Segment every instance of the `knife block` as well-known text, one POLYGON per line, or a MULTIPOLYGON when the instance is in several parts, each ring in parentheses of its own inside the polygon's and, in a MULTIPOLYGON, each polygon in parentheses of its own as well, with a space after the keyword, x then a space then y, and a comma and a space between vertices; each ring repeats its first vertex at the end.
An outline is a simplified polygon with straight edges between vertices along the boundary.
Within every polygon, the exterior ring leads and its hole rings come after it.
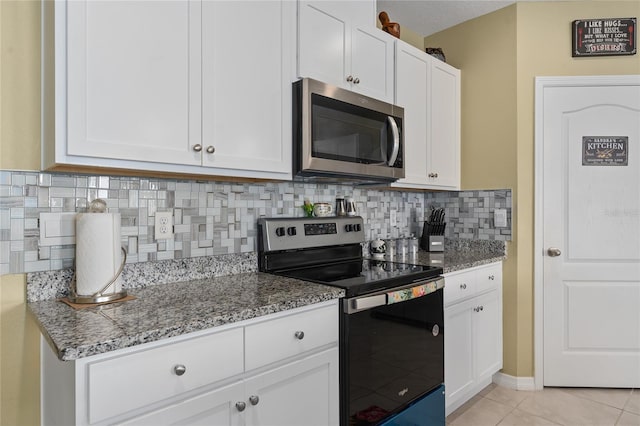
POLYGON ((420 246, 422 249, 431 252, 444 252, 444 230, 447 223, 435 223, 425 222, 423 229, 423 232, 421 237, 420 246))
POLYGON ((430 252, 443 252, 444 250, 444 236, 442 235, 429 235, 427 241, 427 246, 426 250, 430 252))

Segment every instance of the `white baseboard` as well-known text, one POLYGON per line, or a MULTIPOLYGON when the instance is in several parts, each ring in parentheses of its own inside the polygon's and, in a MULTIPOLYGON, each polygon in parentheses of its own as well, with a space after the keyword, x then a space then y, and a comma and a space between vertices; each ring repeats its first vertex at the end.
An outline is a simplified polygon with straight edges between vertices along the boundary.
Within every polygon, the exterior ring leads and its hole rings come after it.
POLYGON ((493 375, 493 383, 511 389, 525 391, 532 391, 536 390, 535 386, 535 382, 533 377, 518 377, 509 375, 501 372, 498 372, 493 375))

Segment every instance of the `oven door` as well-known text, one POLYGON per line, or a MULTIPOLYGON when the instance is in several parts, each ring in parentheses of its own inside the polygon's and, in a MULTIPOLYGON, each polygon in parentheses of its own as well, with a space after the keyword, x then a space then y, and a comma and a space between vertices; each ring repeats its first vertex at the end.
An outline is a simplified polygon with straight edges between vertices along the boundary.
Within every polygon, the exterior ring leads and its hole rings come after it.
POLYGON ((443 278, 420 286, 415 284, 408 288, 394 289, 372 295, 345 299, 341 316, 341 362, 340 366, 341 400, 341 425, 368 425, 377 424, 393 415, 398 413, 442 384, 444 378, 443 278))

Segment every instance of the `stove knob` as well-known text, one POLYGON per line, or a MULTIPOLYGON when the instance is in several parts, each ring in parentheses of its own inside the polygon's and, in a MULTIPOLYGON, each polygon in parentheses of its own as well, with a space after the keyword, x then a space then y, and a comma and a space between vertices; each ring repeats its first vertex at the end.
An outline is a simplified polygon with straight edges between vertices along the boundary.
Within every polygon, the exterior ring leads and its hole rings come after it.
POLYGON ((353 228, 355 232, 360 232, 361 230, 361 225, 359 224, 355 224, 354 223, 353 228))
POLYGON ((275 232, 278 237, 281 237, 285 235, 285 228, 283 227, 280 227, 276 228, 275 232))
POLYGON ((351 224, 346 224, 345 227, 345 231, 348 232, 352 232, 353 228, 353 225, 351 224))
POLYGON ((298 233, 297 232, 295 227, 291 227, 287 228, 287 234, 290 236, 294 236, 298 233))

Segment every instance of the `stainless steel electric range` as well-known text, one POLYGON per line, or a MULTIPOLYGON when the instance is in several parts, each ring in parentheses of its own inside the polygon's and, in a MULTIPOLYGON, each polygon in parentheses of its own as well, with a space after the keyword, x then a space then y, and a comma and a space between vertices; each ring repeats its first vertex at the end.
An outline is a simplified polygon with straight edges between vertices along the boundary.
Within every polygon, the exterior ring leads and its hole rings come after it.
POLYGON ((364 226, 362 217, 323 217, 319 218, 261 218, 258 222, 258 254, 260 271, 338 287, 345 290, 346 296, 341 302, 340 317, 340 425, 399 425, 403 424, 432 425, 444 424, 444 360, 443 287, 442 268, 401 262, 363 258, 364 226))

